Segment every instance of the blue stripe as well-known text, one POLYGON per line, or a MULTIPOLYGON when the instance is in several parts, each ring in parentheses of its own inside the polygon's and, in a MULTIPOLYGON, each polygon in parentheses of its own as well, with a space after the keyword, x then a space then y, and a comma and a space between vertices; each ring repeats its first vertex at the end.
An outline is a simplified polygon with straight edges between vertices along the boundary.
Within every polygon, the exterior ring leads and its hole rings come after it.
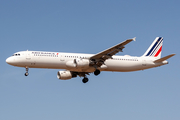
POLYGON ((151 49, 146 56, 149 56, 150 54, 159 42, 159 39, 160 41, 162 37, 159 37, 159 38, 151 49))
POLYGON ((151 51, 153 52, 149 55, 152 56, 154 53, 159 47, 163 41, 163 39, 161 39, 158 43, 158 44, 154 50, 155 51, 151 51))

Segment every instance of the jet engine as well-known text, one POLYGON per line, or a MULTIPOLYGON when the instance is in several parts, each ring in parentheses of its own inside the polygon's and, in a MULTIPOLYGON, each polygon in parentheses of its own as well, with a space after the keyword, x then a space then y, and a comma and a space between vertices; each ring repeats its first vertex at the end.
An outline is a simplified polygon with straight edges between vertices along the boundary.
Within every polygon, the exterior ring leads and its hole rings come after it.
POLYGON ((57 76, 57 78, 62 80, 66 80, 70 79, 74 77, 76 77, 78 76, 74 73, 70 71, 58 71, 57 76))

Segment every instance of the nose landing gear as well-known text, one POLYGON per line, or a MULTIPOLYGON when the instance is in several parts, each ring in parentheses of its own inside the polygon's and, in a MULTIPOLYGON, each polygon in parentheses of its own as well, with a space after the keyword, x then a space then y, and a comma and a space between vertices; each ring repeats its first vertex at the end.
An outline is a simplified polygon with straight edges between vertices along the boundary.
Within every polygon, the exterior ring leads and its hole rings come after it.
POLYGON ((28 72, 29 68, 27 67, 26 66, 26 71, 25 76, 28 76, 30 74, 28 72))

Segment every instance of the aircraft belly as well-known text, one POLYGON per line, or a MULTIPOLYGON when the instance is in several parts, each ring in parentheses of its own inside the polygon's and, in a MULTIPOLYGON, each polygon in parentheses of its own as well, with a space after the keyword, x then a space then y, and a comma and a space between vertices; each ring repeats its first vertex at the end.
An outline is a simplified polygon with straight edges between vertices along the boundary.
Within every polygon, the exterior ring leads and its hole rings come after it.
POLYGON ((82 68, 78 68, 74 67, 76 68, 65 68, 70 71, 81 72, 89 72, 90 73, 95 71, 95 68, 94 67, 82 68))

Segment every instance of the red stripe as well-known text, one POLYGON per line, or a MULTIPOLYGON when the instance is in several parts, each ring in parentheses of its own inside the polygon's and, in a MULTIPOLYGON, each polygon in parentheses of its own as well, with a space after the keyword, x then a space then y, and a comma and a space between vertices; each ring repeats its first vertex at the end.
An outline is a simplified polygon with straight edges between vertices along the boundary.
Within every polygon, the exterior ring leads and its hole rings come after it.
POLYGON ((154 57, 157 57, 161 51, 162 50, 162 46, 161 46, 157 53, 156 53, 154 57))

